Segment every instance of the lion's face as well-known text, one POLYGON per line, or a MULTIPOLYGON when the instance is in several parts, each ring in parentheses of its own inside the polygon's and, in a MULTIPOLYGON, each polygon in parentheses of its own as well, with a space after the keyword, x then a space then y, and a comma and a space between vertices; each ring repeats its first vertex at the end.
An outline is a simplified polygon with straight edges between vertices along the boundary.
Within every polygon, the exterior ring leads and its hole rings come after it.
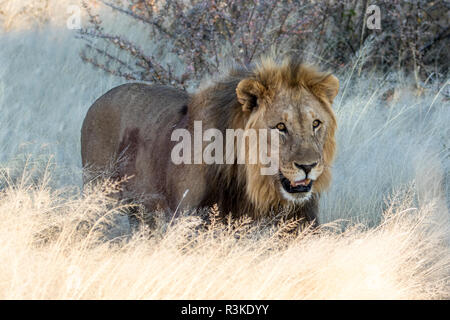
POLYGON ((280 196, 288 201, 300 202, 308 199, 315 187, 315 183, 321 176, 326 165, 324 157, 324 148, 330 131, 335 125, 334 119, 325 106, 312 94, 305 89, 299 91, 285 90, 277 93, 273 100, 265 106, 265 110, 259 120, 257 126, 269 129, 276 129, 279 135, 279 173, 272 177, 280 196))
POLYGON ((318 73, 313 70, 305 69, 299 69, 303 74, 299 78, 297 86, 295 75, 286 86, 281 80, 271 87, 259 79, 248 79, 241 81, 237 89, 238 98, 248 116, 247 127, 258 129, 276 129, 279 136, 279 172, 273 176, 257 178, 254 169, 248 169, 252 178, 247 180, 252 199, 264 199, 263 190, 267 193, 267 188, 262 188, 261 184, 272 185, 272 192, 276 194, 276 198, 289 203, 301 203, 309 199, 312 193, 319 192, 328 186, 331 178, 330 165, 334 157, 336 120, 331 105, 338 91, 339 83, 336 77, 332 75, 318 73))

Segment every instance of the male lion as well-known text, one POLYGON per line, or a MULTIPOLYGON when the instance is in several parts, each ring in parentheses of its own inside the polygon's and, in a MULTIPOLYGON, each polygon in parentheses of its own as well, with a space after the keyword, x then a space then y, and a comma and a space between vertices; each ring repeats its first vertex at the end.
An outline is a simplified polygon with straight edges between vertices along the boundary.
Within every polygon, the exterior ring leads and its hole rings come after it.
POLYGON ((191 95, 183 91, 160 85, 126 84, 113 89, 97 100, 89 110, 83 124, 81 137, 82 159, 83 166, 96 170, 106 170, 113 159, 121 159, 116 167, 116 178, 130 177, 123 185, 122 198, 139 198, 149 212, 163 208, 171 215, 178 209, 204 208, 217 203, 222 214, 231 213, 234 218, 246 214, 254 218, 265 217, 275 213, 283 213, 287 218, 303 219, 314 225, 318 224, 318 202, 320 193, 331 183, 330 165, 334 157, 336 121, 331 105, 338 92, 339 80, 329 73, 325 73, 291 59, 279 64, 268 58, 251 69, 234 69, 223 79, 191 95), (276 129, 279 135, 279 171, 273 175, 261 175, 258 164, 174 164, 171 158, 172 149, 178 143, 170 140, 174 129, 184 128, 193 134, 194 121, 202 121, 203 129, 216 128, 225 134, 225 129, 276 129))

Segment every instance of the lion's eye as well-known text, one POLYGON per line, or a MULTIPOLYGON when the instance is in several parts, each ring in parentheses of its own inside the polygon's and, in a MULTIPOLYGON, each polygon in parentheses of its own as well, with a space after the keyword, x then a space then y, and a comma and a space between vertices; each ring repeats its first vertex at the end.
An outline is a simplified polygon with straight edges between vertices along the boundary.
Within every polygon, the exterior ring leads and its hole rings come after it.
POLYGON ((316 119, 316 120, 313 121, 313 128, 316 129, 323 123, 321 121, 316 119))
POLYGON ((276 126, 276 128, 280 131, 285 132, 287 129, 284 123, 278 123, 276 126))

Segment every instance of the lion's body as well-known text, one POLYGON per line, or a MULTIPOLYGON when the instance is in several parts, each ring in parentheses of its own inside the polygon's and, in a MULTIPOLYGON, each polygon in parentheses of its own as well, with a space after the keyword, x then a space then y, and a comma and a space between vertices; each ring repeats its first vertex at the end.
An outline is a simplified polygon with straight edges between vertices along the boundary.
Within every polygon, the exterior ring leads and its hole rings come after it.
POLYGON ((170 160, 171 147, 174 143, 170 141, 171 132, 185 117, 182 110, 188 103, 188 95, 183 91, 161 86, 151 86, 143 84, 127 84, 113 89, 100 98, 91 108, 88 113, 82 129, 82 158, 83 166, 89 166, 91 171, 95 173, 109 168, 111 164, 115 165, 114 176, 119 178, 130 177, 122 186, 125 190, 121 193, 121 197, 131 197, 140 196, 149 210, 153 210, 158 207, 172 209, 177 206, 177 202, 181 197, 186 189, 190 189, 189 196, 184 200, 188 203, 196 201, 189 201, 196 193, 200 194, 201 190, 196 191, 194 186, 187 181, 197 181, 197 186, 203 186, 202 176, 198 174, 189 176, 190 167, 176 166, 170 160))
MULTIPOLYGON (((174 129, 186 129, 193 134, 193 124, 195 120, 203 121, 203 129, 216 128, 223 132, 228 128, 248 128, 250 119, 256 128, 259 120, 242 112, 242 98, 236 91, 242 80, 252 76, 251 72, 242 70, 233 72, 224 81, 218 82, 196 94, 189 95, 183 91, 159 85, 128 84, 113 89, 97 100, 88 112, 83 124, 81 141, 83 166, 96 172, 108 169, 111 163, 115 164, 115 177, 119 178, 130 177, 124 183, 121 198, 139 198, 149 212, 161 209, 173 214, 175 208, 188 209, 207 207, 217 203, 222 214, 232 213, 234 217, 246 214, 256 218, 282 210, 286 211, 289 217, 300 218, 317 222, 319 193, 329 184, 330 177, 329 166, 334 154, 334 140, 335 120, 330 108, 331 102, 322 102, 320 113, 325 113, 333 127, 326 129, 324 150, 320 157, 326 161, 321 168, 323 172, 310 195, 297 203, 291 203, 282 196, 273 177, 256 174, 259 166, 242 164, 174 164, 171 158, 171 152, 176 143, 170 139, 174 129)), ((303 96, 311 100, 312 94, 305 91, 303 96)), ((327 75, 316 73, 317 78, 325 79, 327 75)), ((309 151, 303 146, 306 155, 309 151)))

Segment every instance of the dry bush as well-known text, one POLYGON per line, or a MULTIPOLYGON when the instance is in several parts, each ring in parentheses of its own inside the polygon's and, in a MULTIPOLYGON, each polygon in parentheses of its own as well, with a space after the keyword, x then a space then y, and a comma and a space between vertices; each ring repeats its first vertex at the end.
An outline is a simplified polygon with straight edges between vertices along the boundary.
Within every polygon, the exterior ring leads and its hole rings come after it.
POLYGON ((90 18, 90 27, 81 30, 80 34, 88 43, 81 55, 82 59, 107 72, 124 77, 129 80, 140 80, 186 87, 187 84, 197 83, 206 75, 210 75, 218 71, 226 59, 233 59, 236 63, 249 64, 257 57, 271 48, 278 49, 289 47, 293 36, 301 37, 303 33, 310 32, 309 26, 314 18, 316 9, 306 1, 298 0, 268 1, 264 0, 254 1, 173 1, 101 1, 106 6, 133 19, 135 23, 145 23, 149 41, 160 46, 158 55, 151 55, 142 49, 142 45, 133 41, 126 35, 114 34, 105 30, 101 15, 85 1, 84 6, 90 18), (168 52, 178 57, 185 70, 182 74, 177 74, 171 65, 160 61, 168 52), (102 44, 93 45, 88 42, 91 38, 101 39, 111 47, 106 50, 102 44), (114 48, 133 58, 129 62, 121 53, 117 54, 114 48), (299 16, 293 13, 299 10, 310 13, 299 16))
POLYGON ((153 0, 133 0, 113 1, 101 0, 105 7, 119 14, 118 19, 129 18, 137 31, 146 35, 146 41, 159 48, 150 52, 127 34, 120 33, 102 20, 107 18, 107 13, 95 10, 85 1, 84 6, 90 18, 90 26, 82 29, 80 35, 88 42, 81 55, 83 60, 107 72, 131 80, 138 80, 154 83, 170 84, 184 88, 197 84, 199 80, 220 70, 223 65, 231 61, 243 65, 249 65, 256 58, 271 51, 277 55, 292 54, 312 57, 326 67, 338 70, 351 64, 354 58, 364 57, 364 63, 361 68, 385 71, 399 70, 416 75, 416 85, 430 81, 444 82, 448 69, 448 50, 450 31, 447 22, 448 4, 444 1, 379 1, 375 3, 380 7, 382 26, 381 30, 369 30, 366 26, 368 1, 323 1, 313 2, 301 0, 266 1, 262 0, 224 0, 220 1, 192 0, 188 1, 178 0, 157 1, 153 0), (166 59, 167 54, 174 55, 182 71, 178 73, 166 59), (93 44, 92 39, 103 40, 93 44))

